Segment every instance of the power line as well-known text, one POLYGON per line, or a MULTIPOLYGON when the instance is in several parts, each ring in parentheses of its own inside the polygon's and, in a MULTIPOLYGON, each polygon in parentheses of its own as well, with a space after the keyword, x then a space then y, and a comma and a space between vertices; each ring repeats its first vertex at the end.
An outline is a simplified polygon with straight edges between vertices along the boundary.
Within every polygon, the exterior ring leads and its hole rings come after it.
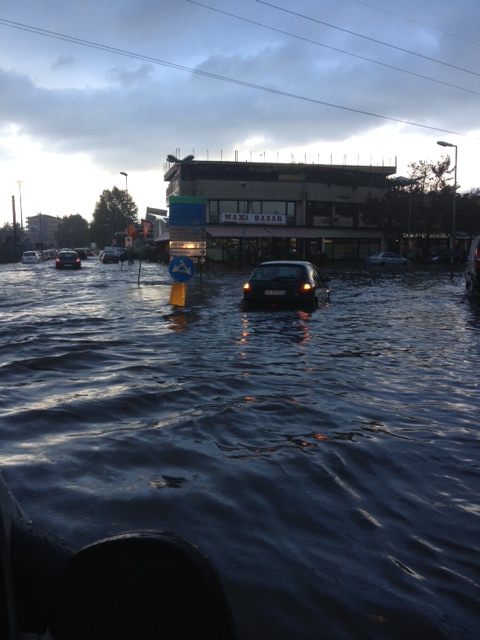
POLYGON ((368 36, 363 35, 347 29, 333 25, 315 18, 286 9, 265 1, 266 0, 255 0, 259 3, 281 11, 328 27, 367 40, 417 57, 457 70, 479 77, 480 77, 480 73, 457 66, 407 49, 388 43, 379 40, 368 36))
POLYGON ((450 130, 374 113, 354 108, 336 104, 287 92, 277 89, 256 84, 185 66, 102 44, 36 27, 0 18, 0 24, 9 27, 91 48, 144 61, 182 71, 260 91, 328 107, 407 125, 434 131, 472 138, 467 134, 450 130))
POLYGON ((473 94, 480 95, 480 92, 426 76, 409 70, 400 68, 393 65, 353 53, 328 45, 322 43, 315 40, 276 28, 232 13, 209 6, 195 0, 186 0, 187 2, 242 21, 284 35, 340 53, 365 61, 394 70, 414 76, 419 78, 473 94))
POLYGON ((395 17, 400 19, 422 27, 435 32, 472 44, 476 46, 480 46, 480 43, 466 38, 459 35, 451 33, 442 29, 426 24, 416 20, 396 13, 360 0, 351 0, 354 2, 395 17))

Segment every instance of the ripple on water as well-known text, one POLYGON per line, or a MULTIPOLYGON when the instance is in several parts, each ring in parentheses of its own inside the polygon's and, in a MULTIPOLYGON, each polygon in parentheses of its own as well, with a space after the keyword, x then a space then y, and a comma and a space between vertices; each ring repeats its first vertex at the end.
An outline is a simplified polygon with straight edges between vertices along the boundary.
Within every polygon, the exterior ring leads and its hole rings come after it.
POLYGON ((451 281, 445 274, 431 271, 385 273, 379 270, 331 270, 332 303, 312 313, 293 311, 246 313, 238 306, 243 274, 213 272, 188 287, 187 307, 173 310, 169 305, 170 281, 166 265, 143 264, 140 288, 137 269, 103 268, 98 261, 89 262, 79 274, 56 273, 55 269, 19 270, 15 265, 2 267, 0 402, 3 473, 25 510, 39 524, 79 546, 127 530, 160 529, 177 531, 200 545, 222 576, 242 639, 293 638, 452 640, 475 638, 479 622, 478 497, 480 483, 475 370, 479 354, 480 306, 464 297, 461 273, 451 281))

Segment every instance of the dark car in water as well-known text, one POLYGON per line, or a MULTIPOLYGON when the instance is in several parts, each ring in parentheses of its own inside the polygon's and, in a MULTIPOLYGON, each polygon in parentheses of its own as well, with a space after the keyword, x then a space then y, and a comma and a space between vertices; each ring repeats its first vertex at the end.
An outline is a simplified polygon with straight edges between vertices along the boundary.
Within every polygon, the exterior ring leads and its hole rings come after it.
POLYGON ((116 251, 110 250, 104 250, 101 257, 101 262, 104 263, 119 263, 119 255, 116 251))
POLYGON ((448 250, 434 252, 428 256, 425 262, 428 264, 450 264, 453 262, 454 265, 460 264, 466 261, 466 257, 457 249, 446 249, 448 250))
POLYGON ((64 268, 65 269, 81 269, 81 260, 77 252, 72 250, 64 250, 59 252, 55 261, 55 267, 58 269, 64 268))
POLYGON ((87 259, 88 256, 86 250, 83 248, 75 248, 74 251, 77 252, 78 255, 81 260, 87 259))
POLYGON ((259 264, 243 287, 243 304, 244 308, 259 307, 301 307, 311 309, 316 308, 320 302, 328 302, 330 293, 327 280, 312 263, 305 261, 272 261, 259 264))

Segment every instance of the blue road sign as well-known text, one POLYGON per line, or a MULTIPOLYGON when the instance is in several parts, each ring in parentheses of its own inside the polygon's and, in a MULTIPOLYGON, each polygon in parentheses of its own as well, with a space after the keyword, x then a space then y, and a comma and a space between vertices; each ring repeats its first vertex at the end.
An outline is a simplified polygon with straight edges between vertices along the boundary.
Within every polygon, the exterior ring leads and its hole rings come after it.
POLYGON ((194 263, 189 257, 181 255, 183 256, 177 256, 173 258, 169 265, 169 272, 171 276, 174 281, 183 283, 187 282, 192 279, 195 273, 195 268, 194 263))

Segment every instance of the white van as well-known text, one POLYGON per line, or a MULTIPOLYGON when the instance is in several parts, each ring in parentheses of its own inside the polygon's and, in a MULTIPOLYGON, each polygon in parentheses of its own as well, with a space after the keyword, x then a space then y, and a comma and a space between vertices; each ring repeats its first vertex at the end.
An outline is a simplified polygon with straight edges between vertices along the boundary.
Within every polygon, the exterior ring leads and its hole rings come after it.
POLYGON ((472 292, 480 292, 480 235, 473 238, 468 258, 467 266, 465 274, 466 282, 466 288, 472 292))

